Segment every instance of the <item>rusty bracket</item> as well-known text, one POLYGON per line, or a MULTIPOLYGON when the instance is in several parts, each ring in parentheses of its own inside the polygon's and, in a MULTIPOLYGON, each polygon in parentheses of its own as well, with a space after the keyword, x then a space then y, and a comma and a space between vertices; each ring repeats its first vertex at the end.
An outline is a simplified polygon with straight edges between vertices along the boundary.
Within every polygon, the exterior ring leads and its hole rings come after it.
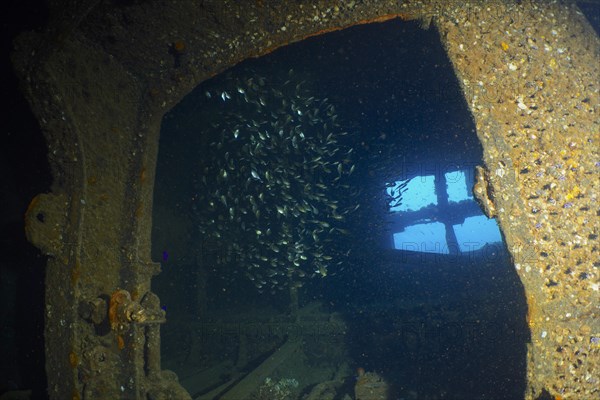
MULTIPOLYGON (((145 307, 141 304, 133 300, 129 292, 125 290, 121 289, 116 291, 111 295, 110 300, 108 313, 110 325, 113 330, 123 330, 130 324, 146 325, 153 324, 161 324, 166 322, 165 313, 162 309, 153 306, 145 307)), ((141 303, 144 303, 143 298, 141 303)))

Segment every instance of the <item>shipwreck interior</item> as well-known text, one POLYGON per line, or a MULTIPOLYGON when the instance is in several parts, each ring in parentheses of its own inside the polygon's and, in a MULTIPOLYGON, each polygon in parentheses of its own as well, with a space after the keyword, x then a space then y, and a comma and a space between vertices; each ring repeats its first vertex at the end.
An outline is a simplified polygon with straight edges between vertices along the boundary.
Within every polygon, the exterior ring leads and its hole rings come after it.
POLYGON ((327 393, 354 395, 355 386, 373 384, 355 371, 376 372, 386 385, 388 398, 476 398, 503 399, 520 398, 525 390, 526 343, 529 339, 524 292, 494 219, 485 216, 472 196, 475 166, 481 164, 482 150, 474 131, 475 127, 435 28, 425 29, 417 22, 392 21, 346 29, 292 44, 260 58, 248 60, 199 85, 163 118, 154 195, 152 255, 163 267, 153 284, 169 317, 162 329, 162 354, 165 367, 174 371, 193 398, 230 398, 231 393, 251 393, 258 398, 271 398, 265 392, 292 379, 297 384, 285 399, 307 394, 320 399, 327 393), (281 353, 287 354, 283 359, 269 357, 281 353), (289 143, 282 137, 292 131, 289 143), (280 233, 289 226, 291 235, 280 233))
POLYGON ((521 400, 589 399, 598 397, 600 361, 600 213, 599 209, 600 139, 600 5, 596 0, 467 2, 357 0, 351 1, 204 0, 199 2, 93 1, 73 2, 30 0, 2 13, 3 74, 10 103, 3 114, 0 286, 0 400, 89 400, 93 399, 176 400, 521 400))

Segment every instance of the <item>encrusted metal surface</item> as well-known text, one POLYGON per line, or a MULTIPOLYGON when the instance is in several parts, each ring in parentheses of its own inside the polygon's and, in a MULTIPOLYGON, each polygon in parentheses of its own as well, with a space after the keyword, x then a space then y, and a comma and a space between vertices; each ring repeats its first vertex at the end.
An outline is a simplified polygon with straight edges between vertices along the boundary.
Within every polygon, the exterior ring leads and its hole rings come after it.
POLYGON ((597 398, 600 353, 598 223, 599 124, 598 65, 600 42, 581 13, 572 4, 549 2, 462 2, 369 0, 355 1, 205 1, 194 2, 79 2, 58 12, 45 34, 25 33, 18 39, 14 61, 30 103, 46 135, 54 178, 53 193, 39 197, 27 217, 30 240, 52 257, 48 266, 46 290, 46 337, 49 392, 52 399, 147 398, 186 397, 170 373, 154 371, 150 377, 144 368, 145 344, 156 347, 158 333, 133 324, 129 329, 104 331, 79 315, 77 305, 126 289, 133 301, 139 301, 150 291, 150 277, 160 269, 150 261, 151 201, 161 118, 165 112, 202 81, 249 57, 259 56, 288 43, 343 27, 393 18, 418 19, 437 26, 473 114, 484 153, 495 210, 526 291, 532 340, 529 348, 527 400, 535 398, 545 389, 557 398, 597 398))

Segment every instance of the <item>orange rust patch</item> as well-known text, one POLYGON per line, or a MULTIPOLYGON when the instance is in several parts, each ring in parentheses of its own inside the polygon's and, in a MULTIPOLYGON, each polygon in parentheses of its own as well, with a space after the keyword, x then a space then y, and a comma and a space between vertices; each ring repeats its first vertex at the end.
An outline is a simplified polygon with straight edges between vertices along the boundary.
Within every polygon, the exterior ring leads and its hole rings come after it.
POLYGON ((123 335, 117 335, 117 342, 119 350, 123 350, 125 346, 125 342, 123 337, 121 336, 123 335))
POLYGON ((136 218, 141 218, 143 214, 143 204, 141 201, 137 206, 134 214, 136 218))
POLYGON ((131 300, 130 294, 124 290, 117 290, 111 295, 108 315, 111 327, 114 331, 117 329, 121 321, 119 319, 119 307, 124 304, 130 302, 131 300))
POLYGON ((72 352, 69 353, 69 362, 72 368, 75 368, 78 364, 78 357, 76 353, 72 351, 72 352))
POLYGON ((142 167, 140 173, 140 179, 141 183, 144 183, 146 179, 146 168, 144 167, 142 167))
POLYGON ((89 176, 87 180, 88 184, 92 185, 96 183, 97 182, 97 178, 94 176, 89 176))
MULTIPOLYGON (((375 23, 385 22, 394 19, 399 18, 405 21, 413 20, 419 18, 417 15, 404 12, 397 13, 394 13, 382 15, 374 18, 360 20, 351 24, 342 26, 337 26, 320 30, 306 35, 297 39, 297 41, 301 41, 311 37, 317 36, 331 32, 337 31, 349 28, 353 26, 375 23)), ((244 59, 261 57, 274 51, 281 47, 283 47, 290 44, 292 42, 283 42, 283 43, 272 46, 257 54, 255 53, 248 54, 244 59)), ((208 77, 214 77, 223 71, 215 71, 208 77)), ((257 5, 261 5, 262 1, 257 0, 257 5)))
POLYGON ((335 31, 342 30, 348 28, 352 26, 368 24, 373 23, 380 23, 388 21, 394 19, 399 18, 406 21, 417 18, 407 13, 396 13, 392 14, 388 14, 384 15, 371 19, 366 19, 360 20, 350 25, 344 26, 333 27, 321 30, 311 34, 307 35, 304 39, 311 37, 316 36, 335 31))
POLYGON ((180 53, 184 51, 185 49, 185 43, 181 40, 179 40, 173 43, 173 48, 176 52, 180 53))
MULTIPOLYGON (((360 25, 385 22, 394 19, 399 18, 405 21, 417 19, 418 16, 409 13, 401 12, 399 13, 393 13, 384 15, 369 19, 364 19, 347 25, 328 28, 311 33, 299 38, 299 41, 312 37, 349 28, 350 27, 360 25)), ((254 57, 259 57, 268 54, 281 47, 288 45, 291 42, 285 42, 268 48, 259 54, 252 54, 245 58, 254 57)), ((213 77, 219 73, 217 72, 212 75, 213 77)))

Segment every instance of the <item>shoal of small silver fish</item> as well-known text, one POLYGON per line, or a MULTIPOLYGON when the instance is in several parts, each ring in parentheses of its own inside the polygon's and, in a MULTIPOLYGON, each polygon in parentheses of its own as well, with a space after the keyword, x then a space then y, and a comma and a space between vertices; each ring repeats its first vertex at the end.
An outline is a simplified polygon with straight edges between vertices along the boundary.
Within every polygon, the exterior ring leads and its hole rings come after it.
POLYGON ((254 283, 258 291, 280 289, 291 286, 301 286, 305 278, 326 276, 343 262, 333 242, 338 236, 347 234, 344 223, 348 215, 358 209, 358 205, 350 200, 357 194, 346 181, 354 173, 353 150, 339 142, 347 133, 340 126, 334 105, 326 98, 320 99, 310 95, 303 87, 305 82, 299 82, 291 69, 282 83, 257 76, 230 79, 228 85, 218 90, 206 90, 205 95, 208 102, 221 102, 222 112, 212 125, 210 139, 204 152, 198 176, 196 211, 200 218, 200 233, 218 243, 221 267, 232 264, 254 283))

